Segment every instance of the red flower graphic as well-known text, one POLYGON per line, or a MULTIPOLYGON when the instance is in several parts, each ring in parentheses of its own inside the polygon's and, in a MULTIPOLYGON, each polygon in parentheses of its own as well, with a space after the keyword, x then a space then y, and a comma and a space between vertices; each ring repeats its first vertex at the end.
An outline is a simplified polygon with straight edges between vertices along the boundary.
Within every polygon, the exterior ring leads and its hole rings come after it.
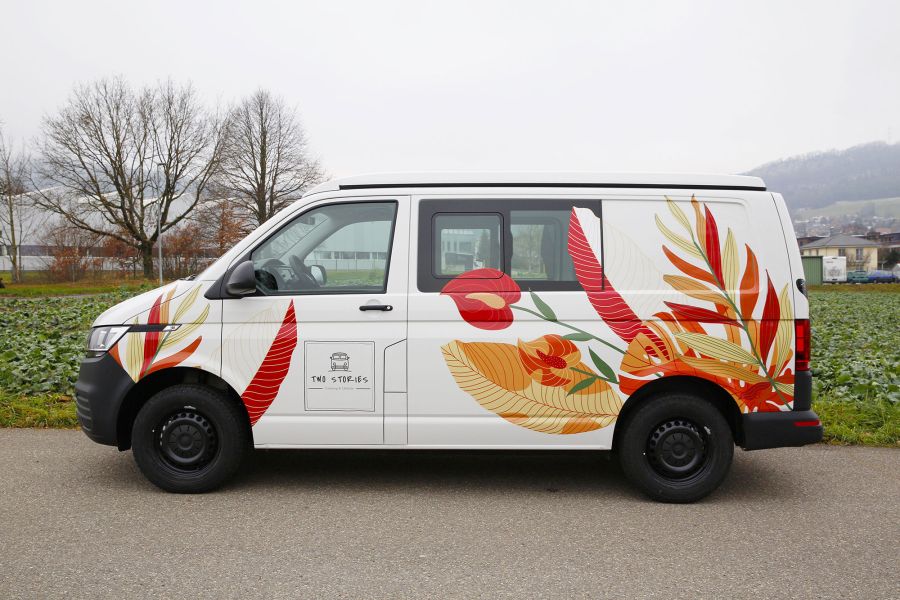
POLYGON ((514 321, 510 305, 520 300, 521 292, 517 284, 507 275, 495 269, 483 268, 465 272, 446 284, 441 293, 453 299, 462 317, 471 325, 486 330, 499 330, 507 327, 514 321))
POLYGON ((556 334, 550 334, 529 342, 518 341, 518 352, 524 368, 532 378, 543 385, 555 387, 564 386, 572 382, 575 374, 570 368, 580 363, 581 354, 578 348, 571 341, 567 340, 556 334))

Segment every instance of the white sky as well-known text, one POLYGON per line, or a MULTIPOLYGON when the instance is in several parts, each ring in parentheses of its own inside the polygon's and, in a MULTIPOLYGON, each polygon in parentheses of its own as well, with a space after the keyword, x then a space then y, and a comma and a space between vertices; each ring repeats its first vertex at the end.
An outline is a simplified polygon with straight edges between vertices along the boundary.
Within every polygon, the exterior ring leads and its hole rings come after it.
POLYGON ((42 116, 57 110, 75 83, 120 73, 137 84, 164 78, 193 82, 210 104, 225 104, 263 85, 298 107, 314 150, 332 176, 399 170, 546 170, 739 172, 787 155, 900 137, 900 2, 759 0, 744 2, 566 2, 562 1, 328 2, 78 0, 74 1, 0 0, 0 116, 9 137, 28 140, 38 133, 42 116))

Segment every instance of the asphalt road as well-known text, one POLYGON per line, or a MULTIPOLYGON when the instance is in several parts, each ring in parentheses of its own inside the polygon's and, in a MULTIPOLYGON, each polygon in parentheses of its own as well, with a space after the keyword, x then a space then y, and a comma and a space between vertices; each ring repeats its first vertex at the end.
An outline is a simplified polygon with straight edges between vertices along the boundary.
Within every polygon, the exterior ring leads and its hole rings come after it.
POLYGON ((0 430, 0 597, 471 597, 900 598, 900 450, 817 446, 736 454, 735 466, 722 489, 702 503, 684 506, 656 504, 633 492, 614 463, 587 453, 434 453, 309 451, 256 452, 246 473, 223 491, 199 497, 163 494, 143 479, 129 454, 93 444, 78 431, 0 430))

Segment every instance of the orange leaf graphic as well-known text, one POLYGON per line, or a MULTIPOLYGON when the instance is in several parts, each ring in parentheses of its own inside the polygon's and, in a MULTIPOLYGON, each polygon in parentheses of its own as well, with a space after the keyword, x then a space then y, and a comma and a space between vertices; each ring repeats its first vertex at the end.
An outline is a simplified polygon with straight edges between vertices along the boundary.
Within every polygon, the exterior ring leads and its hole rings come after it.
POLYGON ((715 285, 715 281, 713 277, 709 272, 686 261, 675 254, 667 247, 664 246, 662 248, 664 253, 671 263, 689 277, 695 278, 710 284, 715 285))
MULTIPOLYGON (((467 343, 456 340, 442 347, 445 361, 458 386, 473 397, 481 406, 516 425, 544 433, 565 434, 581 433, 602 428, 614 422, 622 406, 621 398, 609 384, 599 379, 586 387, 568 396, 565 387, 546 386, 532 379, 522 367, 517 347, 511 344, 474 342, 467 343)), ((573 371, 575 383, 585 380, 587 376, 573 371)), ((580 362, 575 368, 586 371, 591 368, 580 362)))
POLYGON ((745 270, 740 285, 740 308, 742 316, 746 319, 751 319, 756 305, 759 293, 759 275, 756 257, 752 250, 749 246, 745 246, 747 254, 745 270))
POLYGON ((183 349, 167 357, 152 364, 141 376, 145 376, 162 369, 176 366, 184 361, 195 351, 202 341, 202 336, 198 336, 196 339, 183 349))

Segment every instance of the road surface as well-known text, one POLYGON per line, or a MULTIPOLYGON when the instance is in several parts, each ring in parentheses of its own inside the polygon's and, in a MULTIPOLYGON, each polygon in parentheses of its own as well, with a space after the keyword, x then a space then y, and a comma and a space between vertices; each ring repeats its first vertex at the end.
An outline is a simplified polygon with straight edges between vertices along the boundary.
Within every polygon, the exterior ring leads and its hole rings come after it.
POLYGON ((168 495, 144 481, 129 454, 97 445, 76 431, 0 430, 0 597, 350 597, 440 597, 855 598, 900 598, 900 450, 815 446, 735 454, 734 468, 721 490, 696 505, 666 505, 649 502, 630 488, 615 464, 589 453, 434 453, 310 451, 256 452, 247 471, 222 492, 199 496, 168 495))

